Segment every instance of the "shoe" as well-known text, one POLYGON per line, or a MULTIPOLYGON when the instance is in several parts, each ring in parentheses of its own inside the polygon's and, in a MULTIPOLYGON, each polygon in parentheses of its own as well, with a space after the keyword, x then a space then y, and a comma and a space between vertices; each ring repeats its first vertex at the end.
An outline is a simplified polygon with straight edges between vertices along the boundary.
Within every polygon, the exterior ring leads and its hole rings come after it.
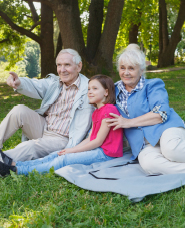
POLYGON ((9 157, 5 154, 3 153, 1 149, 0 150, 0 160, 1 162, 11 166, 11 165, 13 161, 13 159, 9 157))
POLYGON ((0 175, 5 176, 6 175, 10 175, 10 170, 13 170, 11 171, 16 172, 16 166, 11 166, 6 164, 2 162, 0 162, 0 175))

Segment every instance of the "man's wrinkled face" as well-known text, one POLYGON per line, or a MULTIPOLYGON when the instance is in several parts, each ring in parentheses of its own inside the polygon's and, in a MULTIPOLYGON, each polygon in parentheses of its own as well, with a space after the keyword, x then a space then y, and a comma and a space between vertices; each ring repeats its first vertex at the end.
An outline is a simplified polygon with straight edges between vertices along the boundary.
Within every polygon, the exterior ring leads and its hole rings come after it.
POLYGON ((66 84, 68 86, 75 82, 80 72, 82 67, 82 63, 77 64, 73 62, 73 55, 72 55, 68 53, 63 53, 59 55, 56 60, 57 70, 59 76, 62 82, 66 84))

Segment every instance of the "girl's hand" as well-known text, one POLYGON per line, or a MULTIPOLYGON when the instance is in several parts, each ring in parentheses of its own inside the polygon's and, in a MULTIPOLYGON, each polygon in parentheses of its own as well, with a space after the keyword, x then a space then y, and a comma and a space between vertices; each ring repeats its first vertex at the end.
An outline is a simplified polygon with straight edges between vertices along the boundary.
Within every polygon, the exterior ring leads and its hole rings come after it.
POLYGON ((113 117, 115 118, 111 119, 107 119, 106 122, 111 123, 107 126, 109 127, 116 126, 112 129, 115 130, 121 128, 129 128, 131 127, 130 122, 132 120, 124 118, 120 115, 121 116, 111 113, 109 114, 113 117))
POLYGON ((64 149, 62 151, 58 152, 58 154, 59 156, 64 155, 70 153, 74 153, 73 148, 68 148, 64 149))

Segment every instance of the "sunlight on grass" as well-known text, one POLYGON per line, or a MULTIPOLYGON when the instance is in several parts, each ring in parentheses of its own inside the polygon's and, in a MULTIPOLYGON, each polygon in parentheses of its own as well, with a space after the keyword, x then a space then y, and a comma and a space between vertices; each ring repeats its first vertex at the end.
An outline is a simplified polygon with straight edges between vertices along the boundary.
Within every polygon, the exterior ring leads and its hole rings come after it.
POLYGON ((166 79, 170 78, 168 77, 170 76, 164 76, 161 78, 166 79))
POLYGON ((3 100, 4 98, 5 100, 11 97, 9 96, 3 96, 3 100))
POLYGON ((168 89, 173 90, 171 89, 175 89, 175 87, 168 87, 168 89))

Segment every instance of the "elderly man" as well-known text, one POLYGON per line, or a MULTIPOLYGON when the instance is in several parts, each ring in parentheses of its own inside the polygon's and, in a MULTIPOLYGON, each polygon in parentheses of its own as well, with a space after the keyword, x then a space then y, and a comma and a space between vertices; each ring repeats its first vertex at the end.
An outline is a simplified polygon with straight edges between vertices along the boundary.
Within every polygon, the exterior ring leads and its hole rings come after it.
POLYGON ((73 147, 83 140, 91 126, 91 116, 93 111, 93 107, 89 103, 87 96, 88 86, 88 78, 81 74, 80 73, 82 66, 81 58, 75 50, 71 49, 63 49, 58 55, 56 59, 57 70, 59 77, 53 74, 49 74, 47 78, 38 80, 37 79, 19 78, 16 73, 12 72, 7 80, 7 84, 15 89, 17 92, 36 99, 42 99, 41 107, 36 112, 23 105, 18 105, 12 109, 1 123, 0 126, 0 148, 2 148, 4 142, 20 128, 22 128, 23 134, 23 142, 18 145, 13 149, 3 152, 9 157, 15 161, 23 161, 35 159, 45 156, 52 152, 68 147, 73 147), (24 141, 27 137, 28 141, 24 141))

